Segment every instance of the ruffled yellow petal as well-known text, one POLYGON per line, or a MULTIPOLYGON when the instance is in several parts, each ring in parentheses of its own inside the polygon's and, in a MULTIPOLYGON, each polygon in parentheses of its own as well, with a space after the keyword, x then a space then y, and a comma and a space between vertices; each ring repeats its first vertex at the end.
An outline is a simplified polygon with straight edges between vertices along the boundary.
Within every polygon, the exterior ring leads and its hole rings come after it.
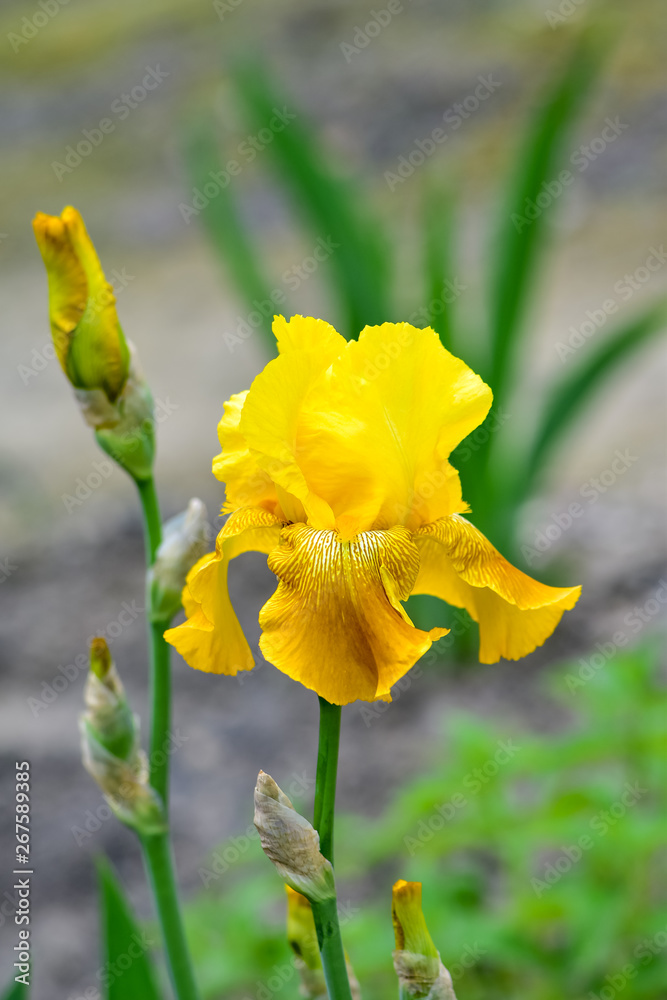
POLYGON ((300 412, 305 398, 346 345, 345 340, 328 324, 322 321, 295 316, 288 322, 277 316, 273 323, 281 355, 269 363, 253 382, 241 414, 240 429, 259 464, 279 488, 279 495, 284 513, 292 521, 305 520, 317 527, 334 527, 334 518, 330 505, 313 491, 304 474, 298 440, 300 412))
POLYGON ((425 526, 414 536, 420 552, 420 568, 413 592, 432 594, 456 606, 465 608, 480 627, 480 661, 491 664, 501 658, 518 659, 531 652, 551 635, 565 610, 572 608, 577 602, 582 588, 554 588, 540 583, 512 566, 471 523, 457 514, 425 526))
POLYGON ((409 532, 402 527, 361 533, 352 541, 344 541, 337 532, 296 524, 283 528, 280 547, 270 553, 268 564, 280 581, 277 591, 261 610, 259 619, 263 632, 259 643, 265 657, 279 669, 334 704, 345 704, 355 700, 387 699, 391 688, 446 629, 432 628, 429 633, 414 628, 400 603, 409 596, 418 572, 419 555, 409 532))
POLYGON ((129 351, 117 318, 113 289, 106 280, 97 254, 80 215, 73 207, 66 207, 59 218, 38 213, 33 222, 36 239, 46 267, 49 287, 49 311, 54 344, 61 366, 74 386, 83 389, 103 389, 112 403, 120 393, 129 373, 129 351))
POLYGON ((281 522, 264 508, 245 508, 234 512, 225 523, 216 540, 216 551, 203 557, 190 571, 183 594, 183 603, 187 618, 183 624, 165 632, 165 639, 174 646, 191 667, 208 672, 233 675, 242 670, 250 670, 254 665, 253 657, 229 598, 227 582, 228 567, 230 560, 247 551, 270 552, 279 542, 281 522))
POLYGON ((279 503, 274 483, 264 469, 258 464, 256 456, 249 449, 245 438, 240 429, 241 414, 248 392, 246 391, 233 395, 225 404, 223 416, 218 425, 218 434, 222 450, 213 460, 212 471, 217 478, 226 484, 226 501, 223 508, 225 512, 248 506, 261 506, 280 518, 279 503))

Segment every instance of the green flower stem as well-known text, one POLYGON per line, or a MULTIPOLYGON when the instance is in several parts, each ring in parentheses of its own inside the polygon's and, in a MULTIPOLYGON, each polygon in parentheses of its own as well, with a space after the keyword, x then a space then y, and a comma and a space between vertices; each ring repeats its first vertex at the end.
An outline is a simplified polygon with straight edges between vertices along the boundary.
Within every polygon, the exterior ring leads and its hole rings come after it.
POLYGON ((341 716, 341 707, 330 703, 320 697, 320 724, 314 810, 314 826, 320 836, 320 851, 333 864, 333 848, 335 801, 339 747, 341 716))
POLYGON ((179 1000, 198 1000, 199 994, 195 981, 186 941, 182 922, 170 843, 168 833, 154 836, 145 836, 141 838, 145 863, 155 902, 166 952, 168 956, 170 976, 175 996, 179 1000))
MULTIPOLYGON (((314 825, 320 836, 320 848, 323 855, 333 864, 333 843, 335 802, 341 715, 341 707, 329 703, 320 696, 320 725, 314 811, 314 825)), ((333 898, 321 903, 311 902, 327 989, 330 1000, 352 1000, 337 911, 337 899, 333 898)))
POLYGON ((136 480, 143 515, 145 536, 147 545, 147 557, 146 562, 149 567, 153 564, 161 539, 161 520, 158 500, 153 477, 145 480, 136 480))
MULTIPOLYGON (((183 928, 169 834, 168 830, 161 834, 141 837, 145 863, 162 932, 174 994, 178 1000, 198 1000, 199 996, 183 928)), ((161 797, 168 818, 169 778, 169 756, 167 749, 171 721, 171 693, 170 648, 164 639, 164 631, 169 625, 168 621, 152 621, 151 609, 148 605, 149 631, 151 710, 149 765, 151 785, 161 797)), ((153 564, 161 539, 161 520, 154 479, 137 481, 144 521, 147 568, 153 564)), ((151 599, 148 591, 147 604, 151 599)))
POLYGON ((171 713, 170 647, 164 639, 164 632, 169 626, 169 622, 151 622, 149 626, 150 648, 150 686, 152 693, 152 705, 149 750, 150 783, 162 799, 167 815, 169 806, 169 766, 170 758, 168 747, 171 713))
POLYGON ((328 995, 331 1000, 352 1000, 339 924, 337 908, 337 899, 335 897, 322 903, 311 902, 328 995))

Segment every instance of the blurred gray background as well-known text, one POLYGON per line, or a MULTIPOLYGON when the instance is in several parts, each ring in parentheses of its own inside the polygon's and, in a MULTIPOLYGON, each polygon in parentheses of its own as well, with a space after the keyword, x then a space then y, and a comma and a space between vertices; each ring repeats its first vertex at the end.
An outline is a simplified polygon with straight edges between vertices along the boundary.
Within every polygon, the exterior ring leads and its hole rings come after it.
MULTIPOLYGON (((457 185, 462 230, 461 273, 473 278, 460 306, 473 311, 484 289, 479 277, 485 237, 498 211, 498 198, 527 120, 578 22, 595 8, 592 0, 572 4, 560 15, 558 2, 403 0, 400 13, 360 52, 341 49, 369 19, 372 5, 323 0, 210 2, 181 0, 68 0, 44 20, 37 2, 4 0, 0 12, 0 127, 2 388, 0 597, 2 601, 0 735, 3 788, 9 801, 15 759, 30 759, 34 777, 34 1000, 77 997, 92 984, 99 964, 92 854, 109 852, 143 915, 150 913, 133 838, 112 820, 78 841, 102 799, 79 764, 77 723, 85 671, 67 667, 129 605, 131 619, 111 648, 140 715, 145 713, 142 544, 134 487, 117 468, 96 488, 80 491, 101 458, 50 350, 45 277, 29 224, 36 210, 57 213, 70 202, 82 212, 108 275, 122 275, 117 307, 127 336, 136 344, 161 412, 157 475, 165 516, 178 512, 194 494, 206 501, 213 522, 224 496, 210 472, 223 400, 247 386, 266 360, 258 335, 230 351, 224 339, 246 312, 196 219, 186 223, 178 205, 193 201, 181 154, 183 129, 201 107, 216 108, 230 150, 246 137, 229 82, 229 64, 244 51, 263 54, 296 109, 312 118, 334 162, 359 185, 400 249, 405 310, 413 308, 417 267, 413 223, 426 173, 447 176, 457 185), (489 73, 501 84, 421 170, 391 191, 384 175, 489 73), (52 167, 110 112, 116 128, 66 174, 52 167), (112 105, 158 67, 165 79, 121 119, 112 105)), ((585 596, 550 643, 525 664, 503 664, 466 674, 426 671, 371 728, 354 706, 345 712, 340 801, 344 807, 377 810, 401 776, 417 768, 448 710, 457 704, 543 726, 552 721, 535 679, 540 667, 566 653, 582 654, 655 589, 665 570, 665 344, 654 342, 620 372, 557 464, 542 499, 524 512, 526 544, 609 466, 617 449, 632 456, 629 466, 531 570, 538 576, 555 557, 569 567, 563 582, 583 582, 585 596)), ((579 126, 573 150, 597 137, 608 118, 628 126, 576 176, 553 225, 553 245, 527 343, 534 393, 562 363, 555 348, 666 240, 664 14, 659 0, 639 0, 628 14, 620 3, 595 6, 620 35, 579 126)), ((316 736, 316 699, 264 663, 242 683, 198 674, 175 662, 175 723, 187 739, 174 757, 174 829, 180 873, 186 893, 201 887, 196 871, 213 845, 251 822, 251 792, 260 766, 285 780, 312 779, 316 736)), ((242 209, 266 255, 276 283, 312 251, 260 153, 233 181, 242 209)), ((259 556, 240 559, 233 587, 254 638, 258 609, 273 583, 259 556)), ((7 919, 13 816, 2 810, 0 961, 6 978, 15 934, 7 919)), ((323 292, 325 261, 292 298, 297 310, 337 321, 336 309, 323 292)), ((628 317, 666 290, 667 267, 661 265, 620 307, 628 317)))

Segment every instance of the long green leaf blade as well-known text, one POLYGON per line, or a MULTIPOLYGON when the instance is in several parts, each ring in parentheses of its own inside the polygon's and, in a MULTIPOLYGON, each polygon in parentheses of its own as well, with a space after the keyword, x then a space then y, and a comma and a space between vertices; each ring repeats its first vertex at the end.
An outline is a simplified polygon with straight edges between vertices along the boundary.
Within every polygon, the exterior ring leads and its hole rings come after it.
POLYGON ((310 225, 315 236, 326 241, 331 248, 329 265, 337 288, 337 297, 345 309, 345 333, 351 337, 358 335, 364 325, 384 322, 391 318, 388 311, 387 246, 377 235, 378 226, 362 219, 363 214, 351 187, 332 173, 303 114, 295 112, 277 93, 261 67, 254 64, 241 67, 236 75, 238 89, 256 131, 269 131, 271 121, 281 117, 277 112, 295 115, 280 128, 271 129, 272 137, 267 146, 296 205, 310 225))
POLYGON ((103 923, 103 952, 104 956, 102 984, 106 986, 105 1000, 162 1000, 148 953, 148 942, 144 931, 139 928, 121 887, 109 863, 104 859, 98 859, 97 867, 100 886, 103 923))
POLYGON ((451 198, 428 187, 425 194, 423 224, 424 262, 427 322, 437 332, 444 347, 448 350, 454 352, 453 330, 454 326, 453 304, 458 293, 453 267, 452 231, 453 227, 453 208, 451 198))
POLYGON ((584 362, 573 372, 561 380, 552 391, 545 406, 541 424, 536 434, 528 460, 524 486, 527 491, 543 469, 554 448, 579 414, 618 366, 638 350, 663 328, 667 317, 666 307, 662 303, 636 318, 605 342, 584 362))
MULTIPOLYGON (((236 196, 231 183, 226 186, 217 183, 218 192, 208 202, 200 214, 201 221, 218 255, 225 263, 239 291, 245 299, 249 312, 256 313, 266 308, 261 304, 273 302, 271 284, 265 279, 260 257, 253 245, 239 213, 236 196)), ((216 135, 220 129, 212 116, 191 125, 185 137, 184 150, 186 164, 194 188, 201 190, 211 181, 211 176, 220 171, 222 160, 216 135)), ((276 354, 275 341, 271 331, 272 309, 267 309, 265 320, 258 328, 271 355, 276 354)), ((229 331, 243 338, 248 331, 229 331)))
POLYGON ((1 1000, 27 1000, 29 993, 30 987, 14 981, 7 988, 2 994, 1 1000))
POLYGON ((546 219, 558 196, 551 197, 547 184, 556 184, 563 165, 562 156, 569 129, 587 96, 599 62, 599 53, 593 50, 586 35, 577 46, 563 73, 537 115, 526 139, 517 174, 509 196, 495 247, 491 294, 491 361, 488 376, 497 403, 503 402, 510 363, 513 356, 546 234, 546 219), (536 201, 544 193, 543 201, 551 201, 543 210, 536 201), (526 206, 537 206, 537 211, 531 211, 532 218, 526 215, 526 206))

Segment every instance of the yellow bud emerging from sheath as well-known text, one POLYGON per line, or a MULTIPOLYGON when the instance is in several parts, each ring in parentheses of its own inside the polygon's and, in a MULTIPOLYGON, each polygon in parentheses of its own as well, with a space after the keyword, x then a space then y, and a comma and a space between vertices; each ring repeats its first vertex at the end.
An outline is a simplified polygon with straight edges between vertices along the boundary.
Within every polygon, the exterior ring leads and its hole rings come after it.
POLYGON ((146 834, 153 834, 165 829, 163 810, 158 797, 148 783, 148 768, 146 758, 138 743, 138 718, 131 713, 122 683, 104 640, 96 637, 91 643, 89 672, 84 691, 85 712, 80 717, 83 765, 101 787, 107 800, 119 819, 146 834))
POLYGON ((254 794, 255 811, 254 823, 259 833, 262 847, 266 855, 273 863, 282 879, 292 888, 307 897, 310 901, 323 902, 336 896, 333 869, 330 863, 321 853, 319 847, 319 835, 308 821, 296 812, 291 802, 269 775, 260 770, 254 794))
POLYGON ((421 905, 422 883, 400 880, 393 886, 392 901, 392 916, 394 927, 396 949, 393 954, 394 965, 399 981, 401 999, 414 998, 426 1000, 456 1000, 452 985, 451 976, 440 960, 440 956, 428 932, 421 905))
POLYGON ((188 572, 204 554, 207 545, 208 527, 206 507, 201 500, 194 498, 189 501, 187 510, 170 519, 163 527, 163 539, 158 549, 155 562, 148 572, 148 585, 151 596, 151 616, 153 621, 170 622, 181 606, 182 594, 188 572))
POLYGON ((106 280, 98 257, 80 214, 73 207, 66 207, 59 217, 38 213, 33 222, 34 232, 47 271, 50 321, 55 350, 63 370, 75 388, 87 390, 102 389, 111 403, 121 394, 129 373, 130 355, 115 309, 115 298, 112 287, 106 280))
POLYGON ((137 480, 150 478, 154 454, 153 402, 150 391, 140 371, 135 351, 125 338, 118 319, 112 286, 106 281, 99 259, 80 215, 73 207, 66 207, 59 217, 38 213, 33 222, 36 239, 47 271, 50 322, 55 350, 61 365, 72 386, 86 422, 94 428, 99 445, 137 480))

